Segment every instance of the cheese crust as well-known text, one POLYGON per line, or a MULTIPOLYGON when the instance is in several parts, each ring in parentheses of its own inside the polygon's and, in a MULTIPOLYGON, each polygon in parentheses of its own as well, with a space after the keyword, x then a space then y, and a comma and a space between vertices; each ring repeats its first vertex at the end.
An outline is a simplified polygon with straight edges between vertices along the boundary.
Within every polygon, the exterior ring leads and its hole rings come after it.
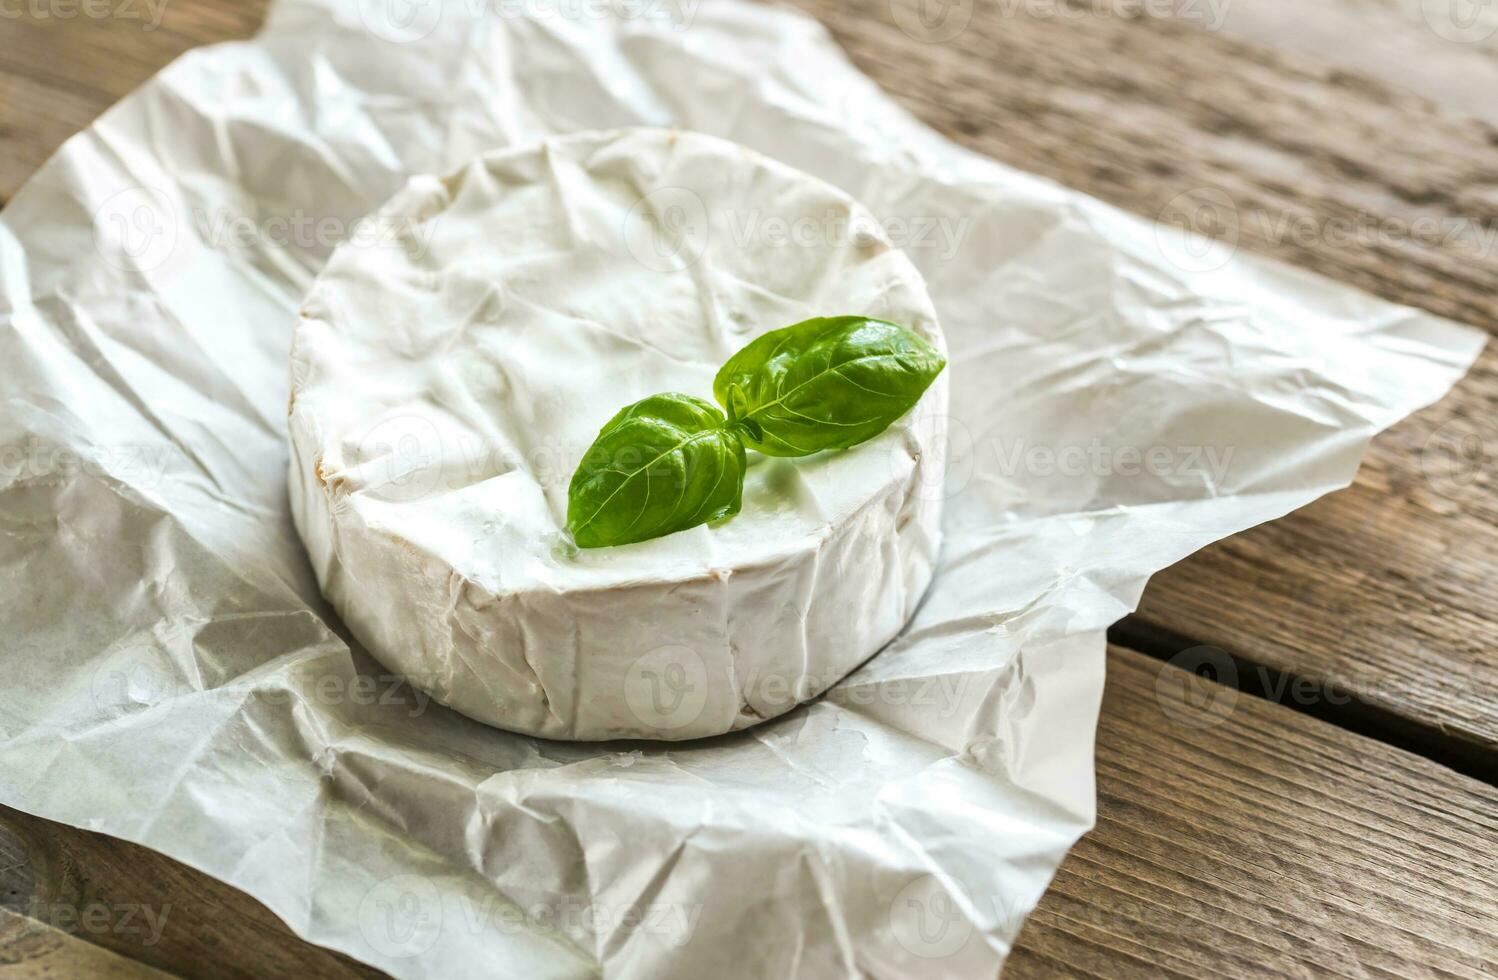
POLYGON ((717 367, 758 334, 814 316, 856 314, 898 322, 946 349, 921 276, 865 209, 834 187, 726 141, 682 131, 631 129, 572 135, 486 155, 448 177, 416 177, 373 218, 370 232, 336 250, 302 306, 291 353, 291 493, 294 517, 324 592, 353 634, 381 662, 456 711, 503 729, 562 739, 693 739, 745 728, 820 694, 900 633, 930 582, 939 544, 947 375, 940 375, 913 410, 876 438, 850 450, 794 460, 751 455, 741 514, 725 522, 618 548, 578 550, 564 534, 568 481, 599 429, 620 408, 650 394, 672 390, 710 399, 717 367))

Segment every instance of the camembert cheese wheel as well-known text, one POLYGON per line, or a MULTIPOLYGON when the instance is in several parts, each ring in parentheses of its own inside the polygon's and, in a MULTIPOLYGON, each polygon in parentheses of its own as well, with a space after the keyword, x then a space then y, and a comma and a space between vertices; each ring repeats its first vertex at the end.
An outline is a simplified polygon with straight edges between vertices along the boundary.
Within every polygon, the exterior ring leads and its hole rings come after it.
POLYGON ((679 392, 712 401, 714 373, 758 334, 816 316, 862 315, 902 324, 946 350, 922 277, 864 208, 832 186, 731 143, 688 132, 633 129, 565 136, 486 155, 450 176, 415 178, 379 212, 369 232, 340 246, 315 282, 299 316, 291 358, 291 493, 295 519, 323 590, 355 638, 386 666, 467 717, 509 730, 560 739, 685 739, 725 733, 774 717, 823 692, 900 633, 930 582, 938 551, 942 482, 940 447, 948 398, 944 372, 909 413, 872 440, 848 450, 789 460, 750 454, 741 513, 724 522, 617 548, 578 549, 565 534, 569 480, 600 428, 621 408, 653 393, 679 392))

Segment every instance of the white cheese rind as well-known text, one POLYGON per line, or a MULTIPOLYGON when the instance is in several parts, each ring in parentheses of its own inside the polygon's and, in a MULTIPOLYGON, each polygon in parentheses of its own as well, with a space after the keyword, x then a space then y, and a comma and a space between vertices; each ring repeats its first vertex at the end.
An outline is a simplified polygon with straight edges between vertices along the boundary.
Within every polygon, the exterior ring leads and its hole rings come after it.
POLYGON ((603 423, 625 404, 664 390, 710 398, 716 368, 757 334, 816 315, 861 314, 905 324, 945 349, 934 311, 919 274, 862 207, 831 186, 726 141, 685 132, 634 129, 569 136, 489 155, 447 178, 415 178, 380 211, 377 232, 339 247, 309 293, 298 323, 291 358, 291 494, 295 519, 325 593, 353 633, 379 660, 455 710, 498 727, 557 739, 696 738, 748 727, 821 693, 899 633, 930 582, 939 544, 942 469, 937 451, 948 405, 946 375, 940 376, 915 409, 879 437, 849 451, 787 461, 751 455, 742 514, 726 522, 620 548, 576 550, 564 535, 569 476, 603 423))

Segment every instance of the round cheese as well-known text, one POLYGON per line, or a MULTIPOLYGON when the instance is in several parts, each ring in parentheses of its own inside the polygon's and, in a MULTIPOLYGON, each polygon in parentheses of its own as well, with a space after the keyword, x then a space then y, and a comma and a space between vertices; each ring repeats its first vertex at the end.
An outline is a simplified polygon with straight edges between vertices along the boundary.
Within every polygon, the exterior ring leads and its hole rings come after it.
POLYGON ((731 143, 688 132, 632 129, 566 136, 485 156, 450 176, 415 178, 333 255, 303 304, 291 354, 291 494, 295 519, 324 592, 356 638, 384 664, 453 709, 503 729, 565 739, 695 738, 753 726, 823 692, 900 633, 930 582, 938 548, 942 474, 937 452, 948 399, 944 372, 912 411, 879 436, 850 450, 794 460, 750 455, 741 513, 725 522, 621 547, 580 550, 564 532, 569 480, 600 428, 623 406, 671 390, 711 400, 717 368, 758 334, 815 316, 857 314, 901 323, 945 350, 934 310, 919 274, 865 209, 831 186, 731 143))

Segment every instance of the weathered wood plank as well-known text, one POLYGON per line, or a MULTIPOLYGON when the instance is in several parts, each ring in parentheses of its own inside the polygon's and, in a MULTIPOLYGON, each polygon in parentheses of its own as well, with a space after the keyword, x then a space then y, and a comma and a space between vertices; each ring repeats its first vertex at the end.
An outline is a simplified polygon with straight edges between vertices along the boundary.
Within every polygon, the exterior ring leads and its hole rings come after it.
POLYGON ((107 98, 64 90, 44 82, 11 74, 0 63, 0 172, 0 205, 67 139, 88 124, 111 103, 107 98))
MULTIPOLYGON (((976 22, 951 42, 928 46, 902 34, 882 0, 799 0, 830 25, 858 63, 924 119, 970 146, 1153 218, 1180 192, 1213 186, 1229 193, 1242 246, 1280 256, 1380 294, 1493 328, 1498 321, 1498 258, 1480 237, 1498 212, 1498 135, 1488 125, 1437 112, 1421 98, 1346 73, 1351 66, 1419 92, 1418 71, 1398 78, 1336 52, 1340 68, 1239 42, 1231 32, 1276 40, 1241 19, 1216 36, 1194 24, 1100 16, 1049 18, 1023 15, 976 22), (1331 235, 1334 220, 1359 228, 1429 216, 1469 228, 1463 237, 1429 243, 1412 234, 1375 232, 1371 242, 1331 235)), ((1486 787, 1272 706, 1241 701, 1231 719, 1204 733, 1170 718, 1152 697, 1157 666, 1116 650, 1099 747, 1101 826, 1073 855, 1026 931, 1009 975, 1193 975, 1281 970, 1369 975, 1471 975, 1498 970, 1491 947, 1493 883, 1470 857, 1492 854, 1494 801, 1486 787)), ((1495 547, 1491 421, 1498 373, 1492 353, 1451 399, 1380 438, 1356 487, 1287 520, 1230 540, 1161 575, 1145 599, 1145 618, 1319 683, 1322 699, 1345 691, 1486 750, 1497 741, 1493 582, 1495 547), (1473 467, 1442 468, 1441 452, 1473 429, 1485 453, 1473 467)), ((190 43, 248 34, 263 4, 175 0, 163 25, 192 40, 158 46, 109 25, 50 25, 30 34, 18 58, 10 21, 0 21, 0 198, 68 133, 190 43), (120 54, 121 76, 69 75, 77 30, 111 30, 88 40, 91 61, 120 54)), ((110 947, 180 973, 221 975, 228 963, 266 973, 305 953, 276 919, 249 899, 140 848, 56 827, 85 878, 117 902, 180 902, 152 952, 110 947), (250 935, 221 933, 225 920, 255 924, 250 935), (164 883, 155 891, 136 887, 136 874, 164 883)), ((1234 10, 1265 10, 1272 0, 1236 0, 1234 10)))
MULTIPOLYGON (((1281 54, 1188 21, 1076 11, 1066 17, 1028 15, 1029 4, 976 5, 966 28, 942 43, 921 43, 898 25, 917 0, 796 0, 826 23, 854 60, 918 116, 960 143, 1154 219, 1184 194, 1210 189, 1222 196, 1214 227, 1234 236, 1241 247, 1273 255, 1386 297, 1498 330, 1498 130, 1481 121, 1442 112, 1425 99, 1293 54, 1281 54)), ((1155 578, 1140 609, 1143 620, 1312 682, 1323 701, 1347 693, 1472 752, 1474 768, 1498 765, 1498 607, 1490 584, 1498 580, 1498 411, 1498 350, 1489 349, 1478 368, 1448 399, 1379 437, 1355 489, 1329 498, 1307 512, 1220 543, 1155 578)))
POLYGON ((52 973, 20 972, 15 977, 95 975, 85 970, 61 969, 63 963, 99 962, 99 976, 121 957, 184 977, 226 977, 309 976, 336 978, 382 976, 378 972, 332 952, 295 939, 289 928, 259 902, 219 881, 144 848, 0 807, 0 910, 12 915, 8 925, 0 919, 0 977, 6 977, 3 964, 30 964, 33 971, 51 964, 52 973), (96 958, 78 946, 100 951, 96 958))
MULTIPOLYGON (((1098 741, 1099 825, 1073 852, 1023 932, 1005 976, 1178 977, 1284 975, 1479 977, 1498 972, 1498 873, 1489 860, 1498 848, 1498 790, 1414 756, 1192 675, 1117 646, 1110 650, 1109 677, 1098 741)), ((72 929, 98 907, 92 930, 77 930, 79 937, 182 976, 298 975, 379 976, 371 970, 304 943, 254 900, 152 851, 6 810, 0 813, 10 831, 9 871, 0 877, 0 890, 74 896, 29 903, 32 909, 72 929), (162 911, 159 937, 149 945, 116 929, 127 910, 144 904, 162 911), (34 855, 26 866, 13 863, 22 851, 34 855)), ((0 962, 17 954, 0 929, 0 962)))
POLYGON ((1498 347, 1491 346, 1454 396, 1376 439, 1355 486, 1285 518, 1213 546, 1155 577, 1144 597, 1138 618, 1229 651, 1253 663, 1292 672, 1310 685, 1284 689, 1284 700, 1301 708, 1333 707, 1351 697, 1391 712, 1452 743, 1447 750, 1467 761, 1467 770, 1498 778, 1498 545, 1498 347))
POLYGON ((1498 847, 1498 790, 1414 756, 1114 646, 1098 739, 1099 823, 1073 851, 1023 932, 1005 975, 1118 978, 1235 976, 1480 977, 1498 973, 1498 879, 1490 858, 1498 847))
MULTIPOLYGON (((1402 301, 1493 328, 1498 322, 1498 131, 1482 122, 1441 114, 1423 99, 1318 63, 1207 32, 1199 22, 1078 13, 1063 17, 1025 14, 1046 4, 977 5, 967 29, 941 44, 920 43, 900 29, 890 6, 878 0, 801 0, 800 5, 828 23, 856 61, 921 117, 962 143, 1152 217, 1181 194, 1208 187, 1227 193, 1232 209, 1218 218, 1248 248, 1267 252, 1402 301)), ((1492 350, 1452 397, 1378 439, 1356 487, 1301 514, 1215 546, 1155 579, 1140 612, 1144 620, 1312 682, 1326 699, 1354 691, 1361 700, 1460 743, 1480 768, 1498 749, 1498 610, 1486 581, 1498 579, 1498 521, 1493 520, 1498 426, 1498 350, 1492 350)), ((203 1, 171 6, 159 32, 116 22, 0 23, 0 128, 12 133, 0 178, 1 194, 66 134, 189 43, 251 33, 261 5, 203 1), (114 65, 95 78, 74 63, 114 65), (78 36, 89 57, 71 53, 78 36)), ((1283 0, 1254 0, 1231 5, 1226 27, 1293 46, 1299 22, 1283 27, 1283 0)), ((1327 33, 1357 14, 1407 22, 1386 0, 1342 0, 1318 10, 1306 31, 1327 33)), ((1415 26, 1396 36, 1431 63, 1456 46, 1415 26)), ((1486 47, 1473 44, 1473 56, 1498 60, 1486 47)))
POLYGON ((1498 101, 1491 97, 1498 88, 1498 7, 1456 0, 1338 0, 1309 3, 1302 0, 1184 0, 1168 9, 1180 16, 1268 46, 1360 74, 1425 97, 1443 107, 1498 124, 1498 101))
POLYGON ((269 0, 138 0, 92 5, 91 9, 108 10, 110 17, 84 16, 83 5, 45 4, 15 5, 15 12, 24 16, 0 16, 0 146, 0 203, 7 199, 66 139, 185 50, 198 45, 250 36, 259 26, 269 0), (72 16, 56 15, 74 9, 72 16))
POLYGON ((0 906, 0 980, 62 980, 85 977, 101 980, 166 980, 170 975, 81 940, 36 920, 13 913, 0 906))
MULTIPOLYGON (((1176 195, 1206 186, 1225 191, 1236 208, 1221 218, 1247 246, 1305 264, 1396 299, 1490 326, 1498 322, 1498 132, 1481 123, 1441 116, 1421 99, 1205 32, 1199 24, 1099 15, 1026 16, 1027 5, 979 7, 964 32, 941 44, 922 44, 901 31, 885 3, 802 0, 830 25, 858 62, 921 116, 963 143, 1148 215, 1159 214, 1176 195), (1413 231, 1419 219, 1435 219, 1446 241, 1426 242, 1413 231)), ((1140 613, 1145 620, 1310 680, 1333 699, 1347 691, 1484 753, 1498 745, 1498 609, 1481 581, 1498 573, 1483 556, 1498 556, 1498 522, 1492 521, 1498 352, 1492 351, 1452 398, 1378 440, 1357 488, 1279 524, 1224 542, 1157 578, 1140 613), (1450 472, 1446 452, 1474 445, 1485 455, 1450 472)), ((0 47, 0 73, 9 94, 0 127, 23 130, 5 178, 50 151, 63 135, 191 42, 251 33, 256 7, 206 3, 171 6, 159 32, 120 22, 5 22, 21 43, 0 47), (112 66, 72 78, 72 64, 112 66)), ((1228 27, 1269 37, 1278 0, 1229 7, 1228 27)), ((1451 44, 1414 31, 1400 36, 1434 55, 1451 44)), ((1331 4, 1314 21, 1336 25, 1347 9, 1331 4)))

